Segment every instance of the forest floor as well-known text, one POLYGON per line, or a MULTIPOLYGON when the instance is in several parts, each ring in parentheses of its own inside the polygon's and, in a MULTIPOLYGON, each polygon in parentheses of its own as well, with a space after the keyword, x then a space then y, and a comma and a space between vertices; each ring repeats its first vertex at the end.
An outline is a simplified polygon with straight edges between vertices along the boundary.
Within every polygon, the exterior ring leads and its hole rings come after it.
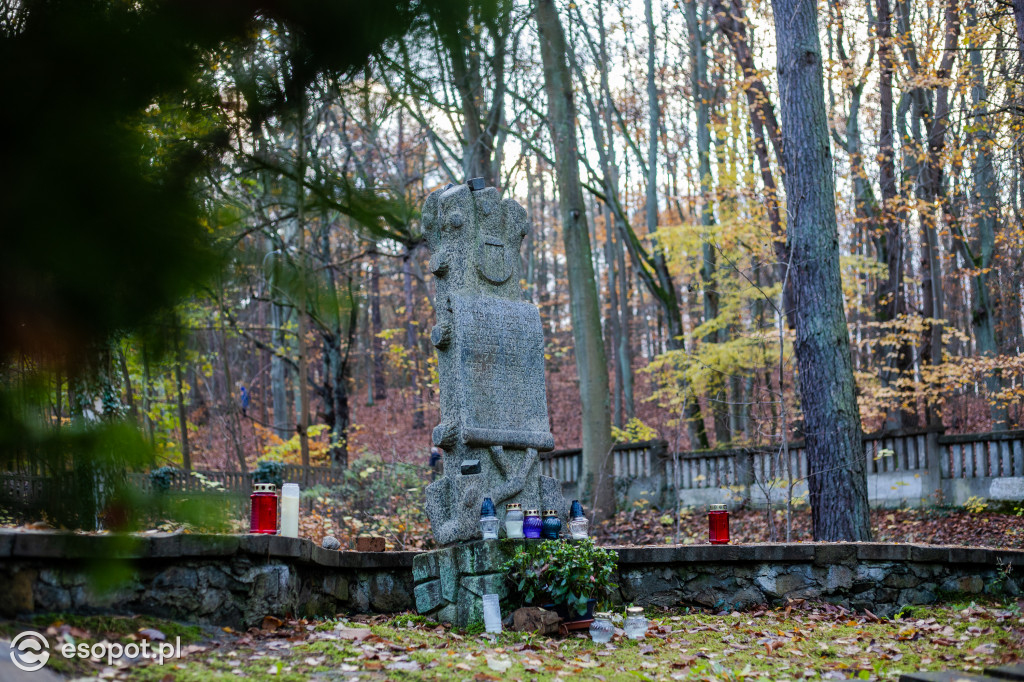
MULTIPOLYGON (((927 508, 929 509, 871 510, 873 541, 946 545, 964 545, 1009 548, 1024 548, 1024 507, 1013 513, 998 513, 981 510, 975 511, 958 508, 927 508)), ((708 530, 706 514, 687 510, 680 514, 678 540, 672 515, 648 508, 619 513, 612 521, 598 527, 594 535, 599 544, 610 545, 674 544, 699 544, 707 542, 708 530)), ((772 513, 762 510, 737 510, 730 512, 730 534, 732 543, 787 541, 785 512, 781 510, 772 513)), ((809 508, 793 510, 790 541, 811 541, 811 520, 809 508)))
MULTIPOLYGON (((872 510, 873 540, 877 542, 911 543, 1024 549, 1024 508, 1012 514, 980 510, 972 511, 960 508, 872 510)), ((300 535, 319 545, 327 534, 336 537, 345 549, 352 548, 359 533, 383 535, 388 550, 426 550, 434 547, 432 534, 421 505, 410 502, 397 508, 394 503, 376 513, 337 505, 338 500, 317 500, 300 517, 300 535)), ((592 534, 599 545, 707 544, 708 540, 707 517, 701 511, 685 510, 680 514, 678 533, 672 515, 658 510, 638 508, 628 512, 620 512, 611 520, 598 526, 592 534)), ((730 514, 731 543, 787 542, 785 511, 779 510, 770 515, 765 510, 732 510, 730 514)), ((158 525, 164 531, 246 532, 248 520, 240 516, 227 524, 209 528, 170 522, 158 525)), ((790 542, 812 541, 810 511, 804 508, 793 510, 790 542)), ((25 524, 0 524, 1 529, 46 529, 51 527, 43 523, 25 524)))
POLYGON ((457 631, 414 615, 288 620, 266 617, 262 627, 243 632, 201 628, 141 617, 36 616, 31 622, 0 621, 0 637, 9 638, 26 629, 36 629, 49 639, 51 655, 46 667, 62 675, 148 682, 235 680, 391 680, 436 679, 481 682, 504 680, 554 681, 559 680, 753 680, 838 679, 889 680, 911 670, 981 671, 988 667, 1019 662, 1024 651, 1024 601, 907 608, 890 621, 866 613, 856 614, 831 605, 804 603, 801 599, 782 609, 714 614, 697 610, 649 612, 650 626, 645 640, 628 641, 619 629, 610 644, 595 644, 583 633, 564 638, 506 631, 496 636, 472 631, 457 631), (94 661, 64 657, 58 652, 65 644, 126 643, 165 638, 169 642, 180 636, 182 657, 165 661, 94 661))

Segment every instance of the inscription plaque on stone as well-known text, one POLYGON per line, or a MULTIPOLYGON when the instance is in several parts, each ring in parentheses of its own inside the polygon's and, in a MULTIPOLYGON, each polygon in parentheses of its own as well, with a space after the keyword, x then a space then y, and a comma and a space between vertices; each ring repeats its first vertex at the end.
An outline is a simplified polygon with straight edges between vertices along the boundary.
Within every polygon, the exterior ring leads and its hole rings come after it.
POLYGON ((499 445, 507 447, 549 450, 553 448, 547 411, 543 357, 543 338, 539 313, 536 307, 526 302, 506 303, 500 306, 492 306, 483 298, 453 296, 456 342, 461 351, 457 366, 460 387, 472 387, 472 391, 464 391, 461 402, 463 439, 469 445, 499 445))
POLYGON ((427 199, 422 212, 424 232, 431 253, 430 268, 436 279, 435 309, 438 317, 430 337, 437 350, 440 381, 441 421, 433 432, 434 444, 444 449, 444 475, 427 488, 426 508, 436 540, 442 545, 479 538, 479 507, 484 496, 493 499, 502 521, 507 502, 519 502, 526 508, 552 508, 566 514, 559 480, 539 475, 538 453, 555 447, 547 415, 543 329, 537 307, 525 300, 520 284, 520 247, 529 227, 525 210, 512 199, 501 200, 496 190, 477 182, 436 190, 427 199))

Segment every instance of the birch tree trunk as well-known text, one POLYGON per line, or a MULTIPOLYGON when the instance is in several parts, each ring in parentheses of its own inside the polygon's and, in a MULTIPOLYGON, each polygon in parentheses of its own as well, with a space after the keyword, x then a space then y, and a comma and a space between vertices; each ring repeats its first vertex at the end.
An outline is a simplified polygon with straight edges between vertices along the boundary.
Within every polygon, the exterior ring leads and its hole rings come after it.
POLYGON ((778 49, 777 58, 782 124, 782 150, 789 221, 788 235, 792 288, 796 306, 795 347, 806 427, 805 439, 809 471, 809 488, 814 539, 828 541, 870 541, 871 533, 859 410, 856 400, 849 339, 840 274, 833 168, 824 98, 821 48, 818 35, 816 3, 812 0, 773 0, 778 49))
POLYGON ((570 294, 570 306, 582 411, 582 436, 584 483, 596 521, 603 520, 615 512, 610 461, 611 446, 608 372, 601 327, 599 298, 596 285, 579 168, 576 132, 576 110, 563 30, 553 0, 536 0, 535 15, 539 33, 545 85, 548 101, 548 121, 555 149, 555 165, 563 227, 563 234, 570 294))

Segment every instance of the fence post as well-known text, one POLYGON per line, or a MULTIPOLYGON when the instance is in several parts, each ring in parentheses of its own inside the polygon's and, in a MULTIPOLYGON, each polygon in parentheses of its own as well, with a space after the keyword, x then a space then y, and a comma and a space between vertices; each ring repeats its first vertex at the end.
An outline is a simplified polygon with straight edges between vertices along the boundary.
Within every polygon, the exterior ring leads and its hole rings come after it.
POLYGON ((741 505, 745 508, 751 506, 751 492, 755 483, 754 456, 754 452, 749 448, 742 448, 742 450, 736 452, 733 457, 736 469, 737 477, 737 485, 742 486, 742 500, 741 505))
POLYGON ((673 506, 671 502, 674 491, 672 476, 668 472, 668 462, 669 458, 667 441, 651 441, 647 445, 651 470, 652 488, 658 491, 658 506, 662 509, 674 509, 678 508, 678 502, 673 506))
POLYGON ((921 494, 920 505, 924 507, 929 505, 929 498, 935 494, 934 502, 940 501, 942 494, 942 447, 937 440, 945 431, 940 428, 929 428, 925 436, 925 449, 926 457, 925 468, 919 472, 921 479, 921 494))

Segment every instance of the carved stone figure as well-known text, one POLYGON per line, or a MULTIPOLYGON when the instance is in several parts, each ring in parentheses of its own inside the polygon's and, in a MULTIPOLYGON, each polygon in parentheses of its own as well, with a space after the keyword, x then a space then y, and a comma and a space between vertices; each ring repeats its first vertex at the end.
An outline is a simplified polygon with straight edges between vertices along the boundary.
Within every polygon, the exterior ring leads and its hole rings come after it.
POLYGON ((450 185, 429 195, 421 215, 431 257, 430 269, 436 277, 436 323, 430 337, 437 350, 440 381, 441 422, 433 431, 433 443, 444 450, 444 475, 426 489, 426 509, 436 541, 442 545, 479 538, 480 507, 484 497, 492 498, 503 526, 506 502, 520 502, 526 510, 552 508, 566 514, 559 480, 539 475, 538 453, 555 447, 547 413, 543 331, 538 309, 524 298, 520 283, 520 247, 530 225, 525 210, 512 199, 501 200, 496 188, 484 187, 481 178, 462 185, 450 185))

